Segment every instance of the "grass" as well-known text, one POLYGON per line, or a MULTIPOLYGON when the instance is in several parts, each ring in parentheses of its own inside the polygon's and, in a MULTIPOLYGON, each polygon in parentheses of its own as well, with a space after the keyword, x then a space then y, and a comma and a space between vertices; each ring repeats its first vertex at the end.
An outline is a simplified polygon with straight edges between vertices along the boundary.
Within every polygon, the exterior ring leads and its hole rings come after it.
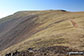
POLYGON ((33 35, 29 38, 21 42, 10 47, 6 49, 1 52, 3 55, 6 53, 17 50, 21 51, 25 50, 30 47, 34 48, 38 48, 37 49, 42 47, 57 46, 68 46, 72 48, 76 48, 82 50, 84 50, 83 46, 84 47, 82 43, 83 43, 83 41, 81 37, 84 37, 84 30, 81 28, 79 27, 83 25, 84 25, 84 23, 80 21, 84 21, 84 16, 82 12, 81 13, 77 12, 66 12, 68 13, 64 12, 62 12, 58 13, 60 12, 50 11, 41 11, 43 12, 39 12, 35 14, 39 14, 38 19, 37 17, 36 23, 42 23, 42 25, 41 25, 35 29, 40 31, 38 31, 38 32, 33 35), (77 28, 73 27, 72 22, 71 24, 70 19, 72 19, 76 22, 77 22, 78 25, 81 25, 77 28), (82 30, 79 30, 80 28, 82 30), (82 48, 82 49, 79 48, 83 47, 82 48))

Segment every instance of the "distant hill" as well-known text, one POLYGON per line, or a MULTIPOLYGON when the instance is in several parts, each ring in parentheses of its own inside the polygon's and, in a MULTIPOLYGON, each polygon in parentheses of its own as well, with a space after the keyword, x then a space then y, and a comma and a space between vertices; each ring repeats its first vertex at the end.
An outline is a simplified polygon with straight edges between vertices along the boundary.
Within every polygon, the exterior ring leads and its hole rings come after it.
POLYGON ((0 19, 0 50, 1 55, 4 54, 17 50, 21 51, 31 47, 32 48, 36 48, 36 49, 44 47, 63 46, 67 46, 71 48, 74 48, 80 50, 84 50, 84 44, 83 46, 84 42, 84 12, 69 12, 65 10, 46 10, 44 11, 21 11, 17 12, 12 15, 9 16, 2 19, 0 19))

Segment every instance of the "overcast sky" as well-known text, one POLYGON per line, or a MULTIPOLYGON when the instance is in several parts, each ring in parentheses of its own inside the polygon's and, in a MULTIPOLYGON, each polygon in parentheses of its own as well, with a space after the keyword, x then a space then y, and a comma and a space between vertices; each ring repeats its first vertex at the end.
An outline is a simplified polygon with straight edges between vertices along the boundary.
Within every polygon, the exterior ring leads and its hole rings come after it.
POLYGON ((84 0, 0 0, 0 18, 7 16, 14 13, 18 11, 29 10, 44 10, 55 9, 53 10, 63 9, 69 11, 84 11, 84 0))

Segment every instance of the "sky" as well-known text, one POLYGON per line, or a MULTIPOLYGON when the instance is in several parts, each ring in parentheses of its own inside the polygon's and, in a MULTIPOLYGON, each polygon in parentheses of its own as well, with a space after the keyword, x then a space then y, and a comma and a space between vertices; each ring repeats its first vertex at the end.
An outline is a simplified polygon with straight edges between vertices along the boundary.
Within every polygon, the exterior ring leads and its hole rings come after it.
POLYGON ((10 15, 18 11, 24 11, 37 10, 52 10, 50 9, 55 10, 62 10, 60 9, 64 10, 76 12, 77 11, 84 11, 84 0, 0 0, 0 18, 10 15))

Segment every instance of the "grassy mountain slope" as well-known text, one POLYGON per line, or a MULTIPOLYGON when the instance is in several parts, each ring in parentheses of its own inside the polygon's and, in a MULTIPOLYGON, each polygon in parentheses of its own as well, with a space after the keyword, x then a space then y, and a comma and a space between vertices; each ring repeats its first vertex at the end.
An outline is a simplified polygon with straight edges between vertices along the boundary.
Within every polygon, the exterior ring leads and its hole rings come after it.
POLYGON ((79 50, 84 50, 84 23, 83 24, 84 20, 84 12, 69 12, 61 10, 49 10, 47 11, 21 11, 9 16, 4 18, 0 20, 0 45, 1 55, 4 54, 17 50, 21 51, 31 47, 34 48, 38 49, 39 48, 45 47, 58 46, 67 46, 71 48, 75 48, 79 50), (73 23, 74 21, 75 23, 75 24, 73 23))

